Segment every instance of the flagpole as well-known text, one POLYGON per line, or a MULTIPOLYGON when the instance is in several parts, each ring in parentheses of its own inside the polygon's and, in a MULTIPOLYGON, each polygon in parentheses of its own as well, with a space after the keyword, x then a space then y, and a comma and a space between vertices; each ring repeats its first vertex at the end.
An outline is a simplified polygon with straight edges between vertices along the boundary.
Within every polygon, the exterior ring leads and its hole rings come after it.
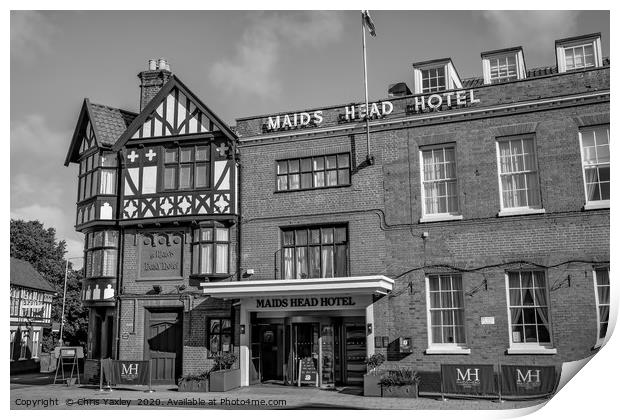
POLYGON ((366 161, 372 165, 372 159, 370 152, 370 142, 369 119, 369 106, 368 97, 367 74, 366 45, 365 28, 364 15, 362 12, 361 17, 361 23, 363 51, 364 78, 365 98, 365 102, 366 110, 365 115, 366 129, 367 151, 366 161))

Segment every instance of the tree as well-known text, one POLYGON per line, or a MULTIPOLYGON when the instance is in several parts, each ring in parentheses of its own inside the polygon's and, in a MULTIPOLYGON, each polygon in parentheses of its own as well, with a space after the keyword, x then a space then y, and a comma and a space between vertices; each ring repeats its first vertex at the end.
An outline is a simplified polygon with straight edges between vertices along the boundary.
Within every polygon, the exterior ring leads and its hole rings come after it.
MULTIPOLYGON (((38 221, 27 221, 11 219, 10 232, 10 256, 29 262, 55 288, 57 293, 52 302, 52 322, 61 322, 64 285, 66 244, 64 240, 57 241, 55 228, 45 229, 42 223, 38 221)), ((82 270, 74 270, 70 261, 67 276, 67 291, 65 303, 65 319, 63 339, 71 345, 86 346, 88 318, 88 311, 81 304, 81 281, 83 277, 82 270)), ((55 334, 54 338, 44 337, 43 342, 46 348, 53 342, 57 343, 59 335, 55 334)))

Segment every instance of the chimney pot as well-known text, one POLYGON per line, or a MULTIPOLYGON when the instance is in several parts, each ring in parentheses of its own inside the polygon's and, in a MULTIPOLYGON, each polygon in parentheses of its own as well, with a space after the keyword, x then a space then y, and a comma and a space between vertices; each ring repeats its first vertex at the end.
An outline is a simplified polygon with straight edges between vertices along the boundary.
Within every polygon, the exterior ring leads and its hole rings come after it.
POLYGON ((166 70, 167 63, 166 59, 162 58, 161 57, 158 61, 158 69, 162 70, 166 70))
POLYGON ((156 70, 157 68, 156 60, 154 59, 149 59, 148 64, 148 69, 151 71, 156 70))

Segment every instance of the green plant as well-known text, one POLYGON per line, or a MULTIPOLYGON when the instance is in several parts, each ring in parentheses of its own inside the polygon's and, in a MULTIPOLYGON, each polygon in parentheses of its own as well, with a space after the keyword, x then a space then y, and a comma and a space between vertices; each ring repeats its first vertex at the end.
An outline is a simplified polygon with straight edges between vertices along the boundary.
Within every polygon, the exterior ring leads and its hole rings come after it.
POLYGON ((419 385, 420 381, 420 377, 417 372, 406 368, 401 368, 403 369, 388 372, 383 375, 380 380, 379 383, 384 387, 404 386, 409 385, 419 385))
POLYGON ((208 379, 210 371, 205 371, 199 374, 188 374, 183 376, 178 379, 181 381, 202 381, 208 379))
POLYGON ((217 371, 230 369, 234 365, 237 360, 237 356, 231 352, 223 352, 217 354, 214 356, 215 364, 210 372, 213 372, 217 371))
POLYGON ((376 353, 374 354, 368 358, 366 363, 368 372, 372 372, 376 370, 379 366, 383 364, 385 360, 385 356, 380 353, 376 353))

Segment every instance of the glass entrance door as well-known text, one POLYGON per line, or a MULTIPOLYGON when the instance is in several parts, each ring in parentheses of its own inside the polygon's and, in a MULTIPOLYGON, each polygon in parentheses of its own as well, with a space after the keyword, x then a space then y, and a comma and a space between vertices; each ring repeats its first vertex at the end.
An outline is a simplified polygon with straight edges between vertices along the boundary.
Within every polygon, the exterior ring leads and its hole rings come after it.
POLYGON ((315 364, 318 372, 319 366, 319 322, 307 322, 302 323, 292 323, 292 345, 293 355, 292 359, 293 365, 293 382, 295 381, 299 373, 299 362, 304 359, 311 358, 315 364))

